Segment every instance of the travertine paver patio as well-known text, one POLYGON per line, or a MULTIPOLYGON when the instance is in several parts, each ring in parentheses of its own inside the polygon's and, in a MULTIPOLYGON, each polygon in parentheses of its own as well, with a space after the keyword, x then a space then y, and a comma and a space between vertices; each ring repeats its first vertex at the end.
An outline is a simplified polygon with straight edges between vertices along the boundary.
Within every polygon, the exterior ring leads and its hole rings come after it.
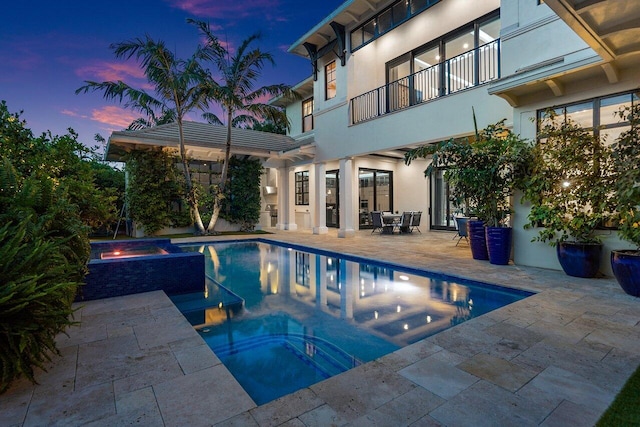
POLYGON ((334 233, 319 236, 304 232, 279 232, 267 238, 369 257, 538 292, 531 297, 474 319, 357 368, 260 407, 256 406, 162 291, 85 303, 77 312, 80 325, 58 339, 63 358, 54 358, 47 373, 38 373, 39 386, 21 380, 0 398, 0 425, 105 425, 231 425, 254 426, 399 425, 429 426, 500 425, 589 426, 596 421, 640 362, 640 299, 625 295, 612 278, 590 279, 570 278, 561 272, 516 266, 495 266, 471 259, 468 247, 455 245, 449 233, 426 233, 401 236, 382 236, 364 231, 349 239, 338 239, 334 233))

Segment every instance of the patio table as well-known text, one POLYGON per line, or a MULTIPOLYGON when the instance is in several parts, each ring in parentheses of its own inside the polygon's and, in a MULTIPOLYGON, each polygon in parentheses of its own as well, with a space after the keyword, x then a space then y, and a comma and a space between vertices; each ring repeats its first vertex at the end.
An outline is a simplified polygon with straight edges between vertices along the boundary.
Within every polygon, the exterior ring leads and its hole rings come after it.
POLYGON ((384 227, 383 228, 383 232, 391 234, 394 232, 395 228, 399 226, 402 216, 401 214, 383 214, 382 219, 384 227))

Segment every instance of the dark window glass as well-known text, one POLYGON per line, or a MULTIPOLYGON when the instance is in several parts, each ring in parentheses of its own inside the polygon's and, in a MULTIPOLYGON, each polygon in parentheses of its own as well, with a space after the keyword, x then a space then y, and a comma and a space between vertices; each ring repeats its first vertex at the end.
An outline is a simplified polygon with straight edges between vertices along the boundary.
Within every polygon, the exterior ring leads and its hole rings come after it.
POLYGON ((309 205, 309 172, 307 171, 295 172, 295 205, 309 205))

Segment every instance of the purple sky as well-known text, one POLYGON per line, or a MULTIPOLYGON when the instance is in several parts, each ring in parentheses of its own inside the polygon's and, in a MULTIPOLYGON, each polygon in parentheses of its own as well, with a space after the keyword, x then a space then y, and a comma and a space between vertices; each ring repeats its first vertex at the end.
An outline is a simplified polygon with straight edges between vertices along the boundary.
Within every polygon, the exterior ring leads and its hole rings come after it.
MULTIPOLYGON (((276 67, 267 66, 260 84, 284 83, 294 85, 310 75, 311 67, 307 60, 285 52, 290 45, 341 4, 344 0, 325 0, 318 2, 287 0, 256 0, 252 1, 224 0, 116 0, 103 1, 65 0, 24 0, 3 8, 0 18, 0 100, 6 100, 10 112, 24 111, 22 116, 36 135, 47 130, 59 135, 72 128, 79 133, 80 141, 88 145, 94 145, 94 134, 99 133, 107 139, 113 130, 121 130, 140 115, 124 109, 117 103, 103 100, 101 92, 75 95, 75 90, 83 85, 84 80, 102 81, 119 79, 139 88, 145 83, 142 72, 135 62, 117 61, 108 45, 149 34, 153 38, 174 47, 177 56, 185 58, 193 52, 198 42, 197 28, 185 22, 188 17, 210 22, 217 36, 232 48, 252 33, 260 31, 264 37, 255 46, 271 53, 276 61, 276 67)), ((198 115, 192 114, 189 119, 201 120, 198 115)))

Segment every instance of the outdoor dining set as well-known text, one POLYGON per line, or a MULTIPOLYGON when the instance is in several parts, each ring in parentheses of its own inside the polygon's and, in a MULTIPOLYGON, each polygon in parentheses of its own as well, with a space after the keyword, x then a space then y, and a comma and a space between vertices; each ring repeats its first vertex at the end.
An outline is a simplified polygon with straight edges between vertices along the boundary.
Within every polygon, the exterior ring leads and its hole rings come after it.
POLYGON ((407 211, 399 213, 376 211, 371 211, 371 219, 373 226, 372 233, 379 232, 382 234, 393 234, 397 231, 399 233, 410 233, 416 230, 420 233, 419 224, 420 226, 422 211, 407 211))

